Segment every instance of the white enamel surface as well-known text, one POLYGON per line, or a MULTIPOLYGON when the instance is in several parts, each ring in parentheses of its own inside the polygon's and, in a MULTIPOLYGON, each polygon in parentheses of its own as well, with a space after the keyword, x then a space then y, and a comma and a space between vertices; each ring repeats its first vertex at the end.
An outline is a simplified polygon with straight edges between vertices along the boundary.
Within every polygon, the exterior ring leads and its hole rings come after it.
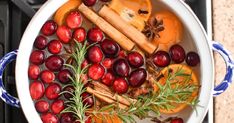
MULTIPOLYGON (((158 0, 171 9, 182 21, 187 31, 185 35, 195 42, 190 43, 188 47, 194 49, 196 49, 200 56, 201 60, 200 71, 201 89, 199 97, 200 101, 199 105, 203 107, 197 107, 197 113, 189 109, 178 116, 187 117, 187 123, 200 123, 203 119, 207 111, 209 101, 212 96, 214 77, 213 79, 214 72, 213 63, 213 59, 211 50, 209 47, 206 35, 204 30, 198 20, 189 8, 180 0, 158 0), (191 45, 196 45, 192 47, 191 45)), ((29 64, 29 57, 32 49, 33 43, 41 28, 47 19, 48 20, 59 7, 68 0, 50 0, 41 8, 33 18, 26 30, 22 38, 19 49, 16 65, 16 81, 18 94, 22 107, 27 119, 31 123, 41 123, 40 118, 34 107, 33 102, 30 96, 29 89, 29 82, 27 72, 29 64)), ((139 121, 142 123, 149 123, 149 121, 139 121)))
POLYGON ((29 58, 32 48, 34 41, 38 34, 42 26, 54 13, 59 7, 67 1, 68 0, 50 0, 45 3, 33 18, 26 29, 21 41, 19 48, 19 50, 16 63, 16 82, 18 95, 20 100, 21 106, 26 117, 29 123, 42 123, 42 122, 39 116, 34 107, 34 105, 30 95, 29 88, 29 81, 27 73, 29 64, 29 58))

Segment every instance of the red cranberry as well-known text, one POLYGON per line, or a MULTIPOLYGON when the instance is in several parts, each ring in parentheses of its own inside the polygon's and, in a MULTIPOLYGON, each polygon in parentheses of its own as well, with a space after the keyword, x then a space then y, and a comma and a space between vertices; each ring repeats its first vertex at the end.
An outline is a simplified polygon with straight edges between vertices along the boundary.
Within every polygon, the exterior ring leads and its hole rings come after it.
POLYGON ((64 93, 64 97, 69 100, 71 97, 72 99, 72 95, 71 94, 69 94, 74 92, 74 87, 72 86, 67 86, 62 90, 66 93, 64 93))
POLYGON ((115 61, 113 65, 113 69, 116 74, 120 76, 125 77, 129 75, 130 68, 126 61, 123 59, 119 59, 115 61))
POLYGON ((82 96, 83 104, 89 106, 87 107, 92 107, 94 105, 94 101, 92 95, 86 92, 84 92, 83 94, 82 92, 81 98, 82 96))
POLYGON ((112 72, 108 71, 102 78, 102 83, 103 83, 108 86, 112 86, 113 82, 115 78, 115 77, 112 72))
POLYGON ((55 75, 52 71, 48 70, 45 70, 41 72, 40 76, 42 81, 48 84, 53 82, 55 79, 55 75))
POLYGON ((92 123, 92 118, 90 117, 88 117, 85 122, 86 123, 92 123))
POLYGON ((172 119, 170 123, 184 123, 182 118, 174 118, 176 119, 172 119))
POLYGON ((174 45, 170 48, 169 53, 171 57, 172 61, 174 61, 176 63, 182 63, 184 61, 186 53, 185 55, 185 51, 182 46, 181 46, 177 44, 175 45, 174 45))
POLYGON ((135 71, 131 72, 130 76, 128 80, 130 85, 133 87, 138 87, 142 85, 146 80, 147 74, 146 70, 142 68, 138 68, 140 69, 136 69, 135 71))
POLYGON ((129 53, 127 56, 128 63, 133 67, 137 68, 142 66, 144 64, 144 60, 142 55, 139 53, 134 51, 134 52, 129 53))
POLYGON ((67 26, 72 29, 74 29, 80 27, 82 23, 82 18, 81 14, 77 11, 72 11, 74 12, 70 12, 67 16, 66 21, 67 26))
POLYGON ((61 52, 62 48, 62 43, 58 40, 53 40, 49 42, 48 45, 48 51, 53 54, 59 54, 61 52))
POLYGON ((49 85, 46 89, 45 93, 46 97, 50 100, 53 100, 58 98, 61 91, 61 86, 60 85, 56 83, 53 83, 49 85))
POLYGON ((52 110, 54 114, 58 114, 65 108, 64 103, 64 101, 60 99, 59 100, 55 100, 51 105, 51 110, 52 110))
POLYGON ((73 37, 75 40, 76 41, 80 43, 83 43, 85 41, 86 37, 86 30, 82 27, 78 28, 73 32, 73 37))
POLYGON ((97 63, 101 62, 103 58, 103 54, 101 50, 98 46, 91 46, 93 47, 89 48, 88 53, 88 58, 91 62, 96 63, 97 63))
POLYGON ((128 88, 128 84, 127 81, 123 78, 118 78, 114 81, 113 86, 113 90, 119 94, 123 94, 127 92, 129 87, 128 88))
POLYGON ((45 88, 42 82, 38 81, 33 81, 30 85, 30 94, 32 98, 32 99, 37 100, 41 98, 42 98, 43 94, 44 96, 45 88))
POLYGON ((61 123, 74 123, 75 119, 72 114, 73 113, 63 113, 62 115, 61 113, 60 122, 61 123))
POLYGON ((107 58, 106 58, 102 61, 102 65, 106 68, 108 69, 112 67, 113 61, 113 59, 107 58))
POLYGON ((82 0, 83 3, 87 6, 91 6, 95 5, 95 4, 97 0, 82 0))
POLYGON ((58 79, 61 83, 66 84, 69 82, 70 82, 70 78, 68 78, 72 76, 72 74, 68 69, 64 69, 64 70, 59 71, 58 75, 58 79))
POLYGON ((30 65, 28 70, 28 74, 29 78, 34 80, 38 79, 40 73, 40 69, 39 66, 35 65, 30 65))
POLYGON ((104 53, 107 57, 116 57, 118 53, 120 48, 118 44, 115 42, 111 40, 107 39, 105 39, 100 45, 104 53))
POLYGON ((42 114, 41 117, 43 123, 59 123, 59 121, 56 115, 53 114, 49 112, 48 113, 42 114))
POLYGON ((118 55, 120 57, 125 58, 126 56, 126 51, 122 50, 121 50, 118 55))
POLYGON ((84 59, 84 60, 81 65, 82 70, 83 69, 89 65, 87 64, 89 64, 87 59, 84 59))
POLYGON ((35 39, 34 46, 36 48, 42 50, 46 48, 48 40, 47 42, 47 38, 41 35, 40 35, 35 39))
POLYGON ((92 43, 101 42, 102 41, 104 36, 103 37, 103 32, 98 28, 93 28, 89 30, 87 35, 88 39, 89 42, 92 43))
POLYGON ((189 52, 186 57, 186 63, 190 66, 195 66, 199 64, 200 63, 200 59, 198 54, 195 52, 189 52))
POLYGON ((36 101, 35 106, 36 110, 40 113, 45 113, 49 111, 49 103, 48 102, 44 100, 41 100, 37 102, 36 101))
POLYGON ((43 26, 41 30, 42 33, 47 36, 53 35, 56 31, 57 27, 57 24, 52 20, 50 20, 46 22, 43 26))
POLYGON ((161 67, 165 67, 169 65, 171 60, 169 54, 167 52, 163 51, 157 51, 159 52, 155 52, 157 53, 153 55, 153 62, 156 66, 161 67))
POLYGON ((62 67, 64 62, 62 58, 57 55, 53 55, 49 57, 45 60, 45 64, 48 69, 52 71, 59 71, 62 67))
POLYGON ((40 50, 36 50, 32 52, 30 56, 30 62, 37 65, 41 65, 44 61, 45 57, 44 52, 40 50))
POLYGON ((104 74, 105 70, 103 66, 99 64, 95 64, 91 66, 90 67, 88 70, 88 75, 91 79, 95 80, 99 80, 104 74))
POLYGON ((69 43, 71 39, 72 35, 72 33, 71 29, 66 26, 62 26, 58 27, 58 28, 56 33, 58 37, 62 42, 63 43, 69 43))

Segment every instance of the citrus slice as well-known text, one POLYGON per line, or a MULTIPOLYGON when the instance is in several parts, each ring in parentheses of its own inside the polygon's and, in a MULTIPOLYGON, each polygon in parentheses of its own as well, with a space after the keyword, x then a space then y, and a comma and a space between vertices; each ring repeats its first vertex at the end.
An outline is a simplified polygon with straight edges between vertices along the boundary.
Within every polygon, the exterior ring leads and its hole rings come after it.
POLYGON ((159 32, 159 37, 155 37, 155 39, 153 41, 154 44, 159 45, 159 50, 169 51, 167 50, 173 45, 178 43, 182 40, 183 32, 183 28, 182 24, 178 18, 177 19, 176 15, 168 11, 164 10, 164 11, 157 12, 154 16, 157 20, 162 20, 163 22, 164 30, 159 32))
MULTIPOLYGON (((169 71, 173 73, 174 71, 174 73, 179 70, 183 70, 183 74, 187 74, 192 76, 190 76, 190 81, 187 81, 192 85, 199 86, 200 83, 199 82, 195 74, 191 68, 186 65, 178 64, 173 64, 166 67, 160 72, 160 76, 161 76, 158 82, 162 85, 164 85, 169 74, 168 73, 169 71)), ((185 103, 178 103, 180 104, 174 103, 172 104, 175 108, 169 110, 160 108, 160 112, 166 114, 172 114, 177 113, 181 111, 187 107, 189 105, 185 103)), ((193 100, 197 98, 199 89, 197 89, 192 93, 191 94, 190 98, 187 99, 188 102, 193 100)), ((179 84, 184 84, 185 80, 186 82, 187 77, 183 76, 177 76, 176 79, 177 83, 179 80, 179 84)), ((155 85, 154 88, 155 91, 158 91, 159 89, 157 85, 155 85)), ((172 84, 171 83, 171 87, 173 88, 176 86, 172 84)))
POLYGON ((81 0, 70 0, 67 2, 59 8, 56 12, 54 16, 54 20, 60 27, 64 22, 67 14, 73 10, 74 10, 81 4, 81 0))
POLYGON ((152 5, 150 0, 112 0, 110 4, 109 3, 109 7, 119 14, 123 19, 135 27, 139 30, 141 31, 143 30, 145 26, 145 22, 148 21, 148 20, 151 15, 152 9, 152 5))
POLYGON ((103 116, 99 115, 97 116, 93 116, 93 119, 95 123, 122 123, 122 120, 116 116, 111 116, 113 117, 109 116, 103 116))

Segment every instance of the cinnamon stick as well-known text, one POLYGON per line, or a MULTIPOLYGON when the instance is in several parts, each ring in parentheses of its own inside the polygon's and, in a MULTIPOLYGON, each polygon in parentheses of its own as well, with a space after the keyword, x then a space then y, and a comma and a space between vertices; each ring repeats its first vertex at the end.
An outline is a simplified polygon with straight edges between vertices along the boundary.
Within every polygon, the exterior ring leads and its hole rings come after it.
MULTIPOLYGON (((98 91, 95 90, 89 87, 87 87, 87 92, 93 94, 93 95, 101 100, 105 101, 107 103, 112 104, 117 102, 114 100, 99 94, 98 91)), ((121 103, 118 104, 121 109, 123 109, 127 108, 127 106, 121 103)))
POLYGON ((134 48, 135 44, 136 43, 134 43, 123 34, 102 18, 99 16, 89 8, 82 3, 78 8, 80 12, 84 15, 92 22, 96 25, 105 33, 114 40, 124 49, 128 51, 130 51, 134 48))
POLYGON ((133 41, 141 48, 145 51, 150 54, 154 53, 157 48, 157 46, 148 41, 144 34, 143 34, 138 30, 136 28, 129 24, 125 21, 116 13, 113 10, 106 6, 103 6, 99 12, 99 15, 105 19, 105 20, 111 24, 117 29, 128 37, 133 41))

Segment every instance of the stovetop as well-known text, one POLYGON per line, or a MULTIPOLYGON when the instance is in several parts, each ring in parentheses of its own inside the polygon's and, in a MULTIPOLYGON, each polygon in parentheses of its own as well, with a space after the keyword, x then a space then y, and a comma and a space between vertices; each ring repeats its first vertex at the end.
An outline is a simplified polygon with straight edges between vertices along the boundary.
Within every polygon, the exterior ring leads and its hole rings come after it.
MULTIPOLYGON (((5 53, 9 52, 18 48, 21 37, 27 25, 35 13, 46 0, 1 0, 0 3, 0 59, 5 53)), ((0 101, 0 123, 25 123, 27 122, 21 109, 18 109, 14 107, 9 106, 0 101)), ((202 23, 205 29, 207 29, 206 0, 186 0, 187 4, 191 7, 198 17, 202 23)), ((13 95, 17 97, 17 94, 15 85, 14 72, 15 64, 14 62, 9 65, 5 71, 4 76, 4 84, 8 92, 13 95)), ((203 123, 208 123, 208 118, 207 115, 203 123)))

